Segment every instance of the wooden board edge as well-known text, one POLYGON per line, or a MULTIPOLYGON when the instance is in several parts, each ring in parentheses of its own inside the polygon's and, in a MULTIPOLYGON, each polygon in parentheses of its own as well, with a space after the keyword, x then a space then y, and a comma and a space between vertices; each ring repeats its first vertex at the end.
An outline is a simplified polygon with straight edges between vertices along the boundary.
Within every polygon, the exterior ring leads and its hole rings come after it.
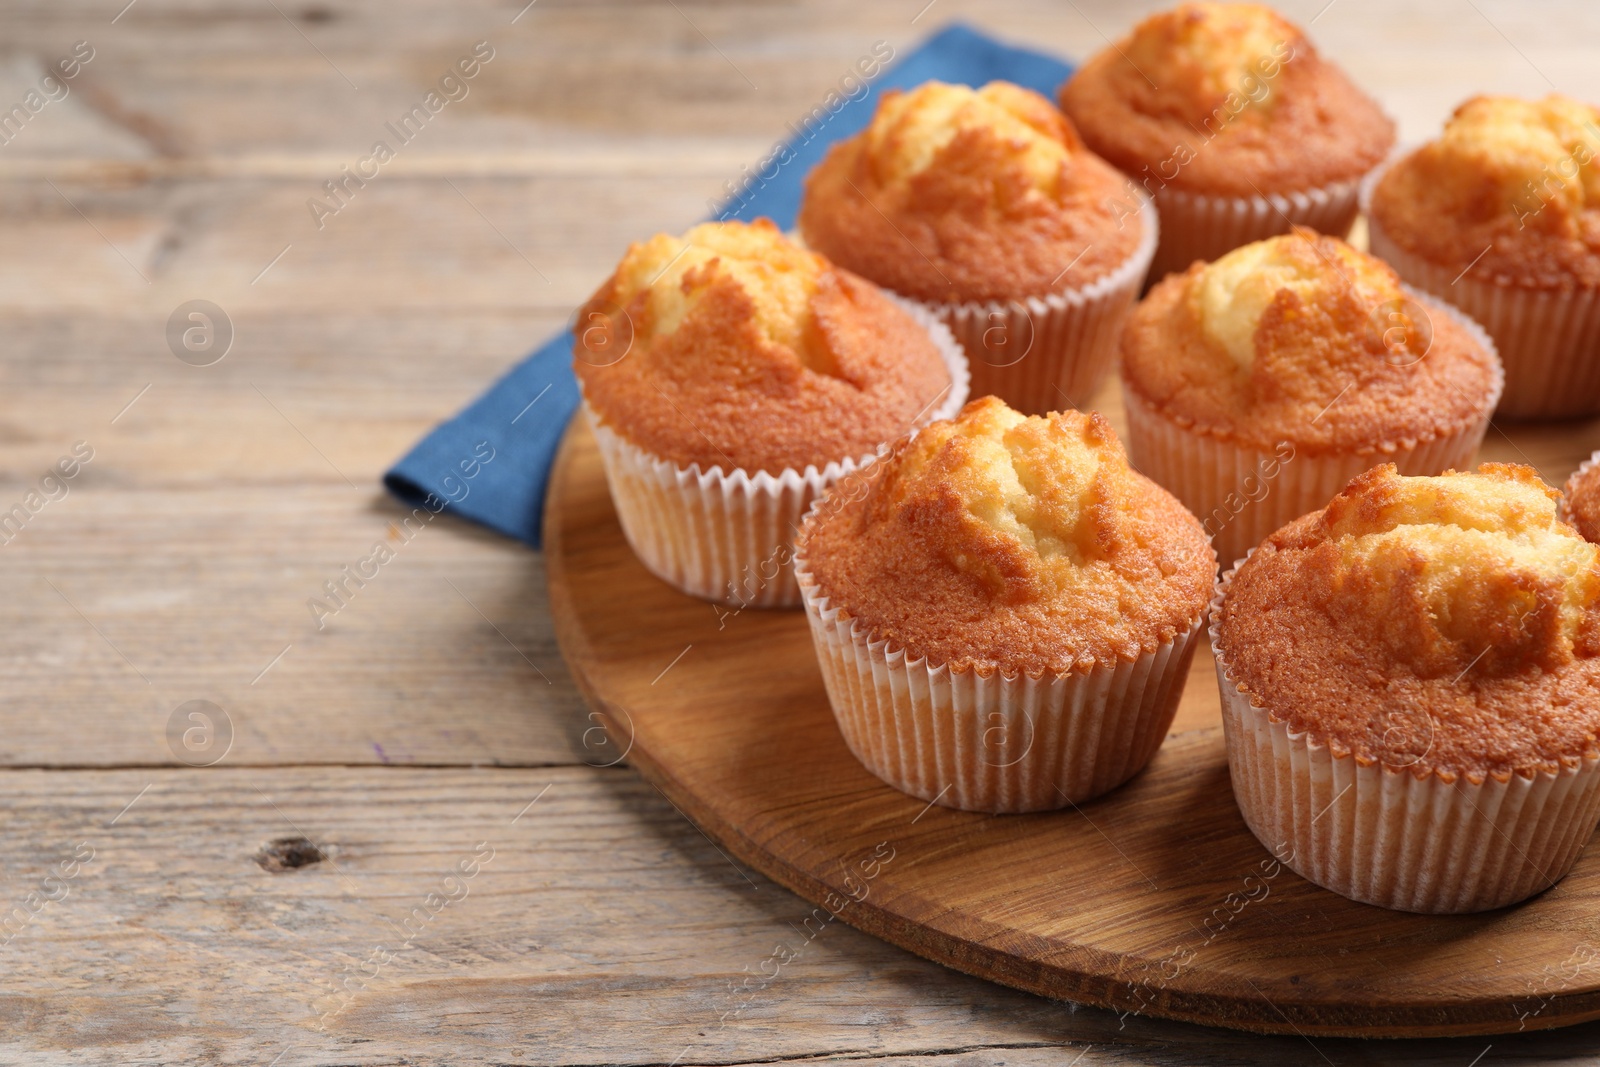
MULTIPOLYGON (((702 805, 671 772, 638 743, 628 715, 605 699, 580 665, 588 642, 575 625, 572 593, 562 561, 565 547, 560 527, 559 504, 571 476, 569 454, 575 440, 588 431, 576 412, 563 434, 549 481, 542 527, 550 607, 557 643, 580 693, 612 742, 623 747, 628 765, 716 843, 744 864, 818 908, 844 889, 779 860, 741 830, 702 805)), ((1549 997, 1545 1006, 1565 1004, 1563 1011, 1543 1011, 1519 1027, 1507 1004, 1463 1000, 1459 1005, 1393 1011, 1395 1022, 1375 1025, 1347 1018, 1351 1008, 1339 1004, 1324 1018, 1314 1017, 1320 1006, 1291 1006, 1294 1018, 1266 1000, 1216 994, 1164 993, 1137 1015, 1266 1035, 1366 1039, 1424 1039, 1499 1035, 1560 1028, 1600 1019, 1599 991, 1549 997), (1478 1006, 1506 1011, 1504 1022, 1487 1019, 1447 1018, 1436 1021, 1414 1018, 1419 1015, 1455 1015, 1478 1006)), ((869 903, 870 897, 839 910, 836 917, 859 930, 952 970, 1050 999, 1067 1001, 1118 1013, 1131 1001, 1135 983, 1031 961, 944 935, 869 903)))

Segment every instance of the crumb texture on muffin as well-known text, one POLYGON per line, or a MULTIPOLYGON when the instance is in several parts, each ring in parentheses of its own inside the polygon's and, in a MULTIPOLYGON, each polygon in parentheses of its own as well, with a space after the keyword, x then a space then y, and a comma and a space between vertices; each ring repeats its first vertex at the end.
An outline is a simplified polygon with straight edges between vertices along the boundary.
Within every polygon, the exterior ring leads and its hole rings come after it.
POLYGON ((1027 418, 991 396, 970 402, 956 419, 932 424, 883 461, 845 479, 809 519, 800 549, 821 593, 871 633, 935 664, 1009 674, 1080 671, 1133 658, 1188 631, 1209 597, 1216 561, 1198 522, 1171 495, 1130 468, 1121 444, 1101 414, 1071 411, 1027 418))
POLYGON ((1563 490, 1566 500, 1568 519, 1584 538, 1592 542, 1600 543, 1600 463, 1591 462, 1585 464, 1569 478, 1563 490))
POLYGON ((1233 680, 1278 719, 1363 762, 1473 780, 1568 767, 1595 751, 1600 725, 1600 550, 1556 517, 1558 494, 1526 466, 1495 464, 1434 477, 1401 477, 1387 463, 1356 478, 1327 507, 1279 529, 1238 569, 1225 596, 1216 630, 1233 680))
POLYGON ((1096 54, 1061 88, 1061 105, 1091 148, 1156 193, 1166 185, 1196 193, 1244 197, 1308 189, 1358 177, 1382 160, 1395 139, 1393 123, 1337 67, 1321 58, 1300 29, 1266 7, 1254 4, 1185 3, 1140 22, 1126 38, 1096 54))
POLYGON ((1292 233, 1243 246, 1215 261, 1166 278, 1134 310, 1122 334, 1122 378, 1144 403, 1190 430, 1267 451, 1285 440, 1310 451, 1385 451, 1459 432, 1483 417, 1499 379, 1495 358, 1461 323, 1408 297, 1390 266, 1338 240, 1298 228, 1292 233))
POLYGON ((1554 94, 1536 102, 1501 96, 1479 96, 1461 104, 1438 137, 1388 168, 1373 190, 1371 211, 1384 232, 1405 250, 1441 265, 1471 265, 1474 277, 1539 288, 1600 287, 1600 109, 1554 94))
POLYGON ((949 373, 926 330, 874 286, 786 240, 768 219, 750 223, 707 223, 680 237, 663 234, 631 247, 614 273, 578 312, 573 361, 588 403, 601 420, 647 452, 685 466, 773 472, 860 457, 905 432, 951 385, 949 373))
POLYGON ((979 89, 930 81, 908 92, 886 91, 867 130, 835 146, 808 178, 798 225, 808 244, 848 269, 900 293, 927 301, 974 301, 1015 298, 1084 286, 1112 271, 1136 251, 1142 234, 1137 198, 1121 175, 1086 149, 1071 124, 1045 97, 1007 82, 992 82, 979 89))
POLYGON ((1359 253, 1342 241, 1288 236, 1247 244, 1199 270, 1190 289, 1204 334, 1221 345, 1241 369, 1250 370, 1260 347, 1268 359, 1282 355, 1275 341, 1305 341, 1299 331, 1284 331, 1285 316, 1275 315, 1276 332, 1260 330, 1264 319, 1283 291, 1283 307, 1322 308, 1348 300, 1369 308, 1404 298, 1396 277, 1381 262, 1359 253))

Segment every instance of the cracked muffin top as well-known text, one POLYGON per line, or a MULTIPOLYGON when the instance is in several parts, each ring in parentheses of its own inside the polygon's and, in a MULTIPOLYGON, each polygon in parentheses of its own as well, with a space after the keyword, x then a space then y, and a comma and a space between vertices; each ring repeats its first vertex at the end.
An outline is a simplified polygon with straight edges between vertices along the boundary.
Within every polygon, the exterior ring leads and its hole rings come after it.
POLYGON ((1600 110, 1554 93, 1539 101, 1490 96, 1475 97, 1459 106, 1439 137, 1391 165, 1373 187, 1370 210, 1383 231, 1400 247, 1438 265, 1471 269, 1473 277, 1510 285, 1540 288, 1600 287, 1600 110))
POLYGON ((1394 143, 1394 124, 1338 67, 1320 57, 1302 31, 1267 7, 1254 4, 1185 3, 1140 22, 1128 36, 1088 59, 1060 90, 1060 103, 1090 148, 1154 192, 1167 184, 1192 193, 1244 197, 1301 190, 1359 178, 1384 158, 1394 143))
POLYGON ((1201 616, 1213 585, 1216 558, 1197 520, 1166 491, 1129 467, 1122 446, 1102 415, 1072 411, 1025 417, 991 396, 970 402, 955 419, 930 424, 879 462, 844 478, 806 520, 798 546, 806 569, 822 595, 878 638, 953 670, 1021 674, 1066 673, 1131 660, 1188 631, 1201 616))
POLYGON ((798 223, 807 245, 880 285, 919 300, 960 302, 1009 299, 1084 287, 1112 272, 1134 254, 1143 236, 1138 199, 1123 176, 1085 147, 1073 127, 1047 98, 1008 82, 992 82, 979 89, 933 81, 908 92, 886 91, 867 130, 837 145, 808 177, 798 223))
POLYGON ((1227 590, 1216 620, 1218 643, 1235 683, 1280 720, 1362 763, 1474 781, 1554 771, 1594 756, 1600 720, 1600 551, 1557 517, 1557 494, 1526 466, 1495 464, 1434 477, 1402 477, 1387 463, 1356 478, 1326 507, 1274 532, 1238 570, 1227 590))
POLYGON ((786 240, 768 219, 752 223, 728 222, 699 225, 680 238, 664 234, 631 246, 614 273, 580 310, 575 330, 574 365, 587 403, 602 422, 645 451, 683 466, 777 472, 861 457, 904 433, 936 407, 952 386, 950 373, 927 330, 875 286, 786 240))
POLYGON ((1584 538, 1592 542, 1600 543, 1600 463, 1595 462, 1592 455, 1590 461, 1581 466, 1568 480, 1563 489, 1566 505, 1566 520, 1577 529, 1584 538))
POLYGON ((1133 398, 1189 430, 1268 452, 1285 440, 1311 453, 1330 451, 1382 452, 1462 431, 1490 411, 1502 381, 1497 355, 1455 316, 1409 298, 1392 267, 1335 239, 1297 228, 1293 233, 1242 246, 1210 264, 1198 264, 1157 284, 1131 314, 1121 337, 1123 383, 1133 398))

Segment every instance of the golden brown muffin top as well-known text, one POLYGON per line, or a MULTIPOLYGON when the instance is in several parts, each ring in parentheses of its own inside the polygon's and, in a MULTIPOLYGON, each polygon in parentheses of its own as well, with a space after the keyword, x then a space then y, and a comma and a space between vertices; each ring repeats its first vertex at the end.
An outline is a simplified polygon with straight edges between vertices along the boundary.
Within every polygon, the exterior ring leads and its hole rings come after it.
POLYGON ((1275 718, 1360 761, 1478 781, 1571 766, 1595 749, 1600 720, 1600 550, 1556 518, 1557 494, 1525 466, 1494 464, 1435 477, 1402 477, 1387 463, 1354 479, 1324 510, 1303 517, 1274 533, 1239 569, 1226 593, 1215 628, 1233 679, 1275 718))
POLYGON ((992 396, 970 402, 955 419, 933 423, 880 462, 846 477, 806 521, 799 549, 822 595, 874 635, 936 665, 1004 674, 1083 671, 1136 657, 1188 631, 1209 598, 1216 558, 1197 520, 1165 490, 1131 469, 1112 428, 1100 414, 1071 411, 1026 418, 992 396))
POLYGON ((587 402, 602 421, 647 452, 684 466, 778 472, 861 457, 912 428, 951 388, 951 377, 927 331, 876 287, 786 240, 768 219, 752 223, 728 222, 699 225, 680 238, 664 234, 631 246, 614 274, 579 311, 573 361, 587 402))
POLYGON ((1087 286, 1115 269, 1135 253, 1143 233, 1137 199, 1123 176, 1087 150, 1063 115, 1043 96, 1009 83, 996 81, 978 89, 930 81, 909 92, 886 91, 867 130, 837 145, 808 177, 798 223, 806 242, 838 263, 887 288, 925 301, 975 301, 1012 299, 1087 286))
POLYGON ((1154 192, 1165 185, 1198 194, 1248 196, 1297 191, 1357 178, 1382 160, 1394 143, 1394 123, 1333 64, 1322 59, 1300 29, 1265 6, 1250 4, 1186 3, 1142 21, 1128 36, 1087 60, 1060 90, 1061 105, 1092 149, 1154 192))
POLYGON ((1293 233, 1242 246, 1209 265, 1197 264, 1160 282, 1132 312, 1121 339, 1123 384, 1148 406, 1194 432, 1267 451, 1285 440, 1308 452, 1363 452, 1410 445, 1467 428, 1491 408, 1499 380, 1497 359, 1465 325, 1441 309, 1430 310, 1408 296, 1390 266, 1338 240, 1298 228, 1293 233))
POLYGON ((1563 492, 1566 499, 1567 519, 1585 539, 1600 544, 1600 463, 1593 462, 1591 456, 1591 462, 1584 464, 1566 482, 1563 492))
POLYGON ((1463 103, 1447 123, 1439 139, 1421 147, 1387 169, 1373 190, 1370 210, 1387 235, 1408 252, 1450 268, 1471 269, 1472 277, 1532 288, 1600 287, 1600 110, 1557 94, 1538 101, 1480 95, 1463 103))

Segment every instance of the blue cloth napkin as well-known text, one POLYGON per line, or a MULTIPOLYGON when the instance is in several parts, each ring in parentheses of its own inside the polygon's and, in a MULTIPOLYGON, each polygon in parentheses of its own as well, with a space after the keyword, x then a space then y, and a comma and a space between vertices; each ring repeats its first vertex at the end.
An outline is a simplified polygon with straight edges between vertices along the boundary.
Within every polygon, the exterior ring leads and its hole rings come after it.
MULTIPOLYGON (((541 346, 454 417, 435 428, 383 477, 387 488, 406 503, 444 509, 536 547, 540 545, 543 505, 550 471, 562 433, 580 401, 571 364, 572 332, 564 331, 541 346)), ((1052 96, 1073 68, 1055 57, 1001 43, 958 22, 943 28, 913 51, 897 59, 852 100, 836 94, 827 101, 837 107, 790 129, 797 133, 774 158, 784 160, 769 179, 762 168, 726 202, 715 218, 749 220, 765 215, 785 230, 795 223, 806 175, 833 143, 858 133, 869 123, 883 89, 907 89, 931 79, 977 86, 1001 78, 1052 96)))

